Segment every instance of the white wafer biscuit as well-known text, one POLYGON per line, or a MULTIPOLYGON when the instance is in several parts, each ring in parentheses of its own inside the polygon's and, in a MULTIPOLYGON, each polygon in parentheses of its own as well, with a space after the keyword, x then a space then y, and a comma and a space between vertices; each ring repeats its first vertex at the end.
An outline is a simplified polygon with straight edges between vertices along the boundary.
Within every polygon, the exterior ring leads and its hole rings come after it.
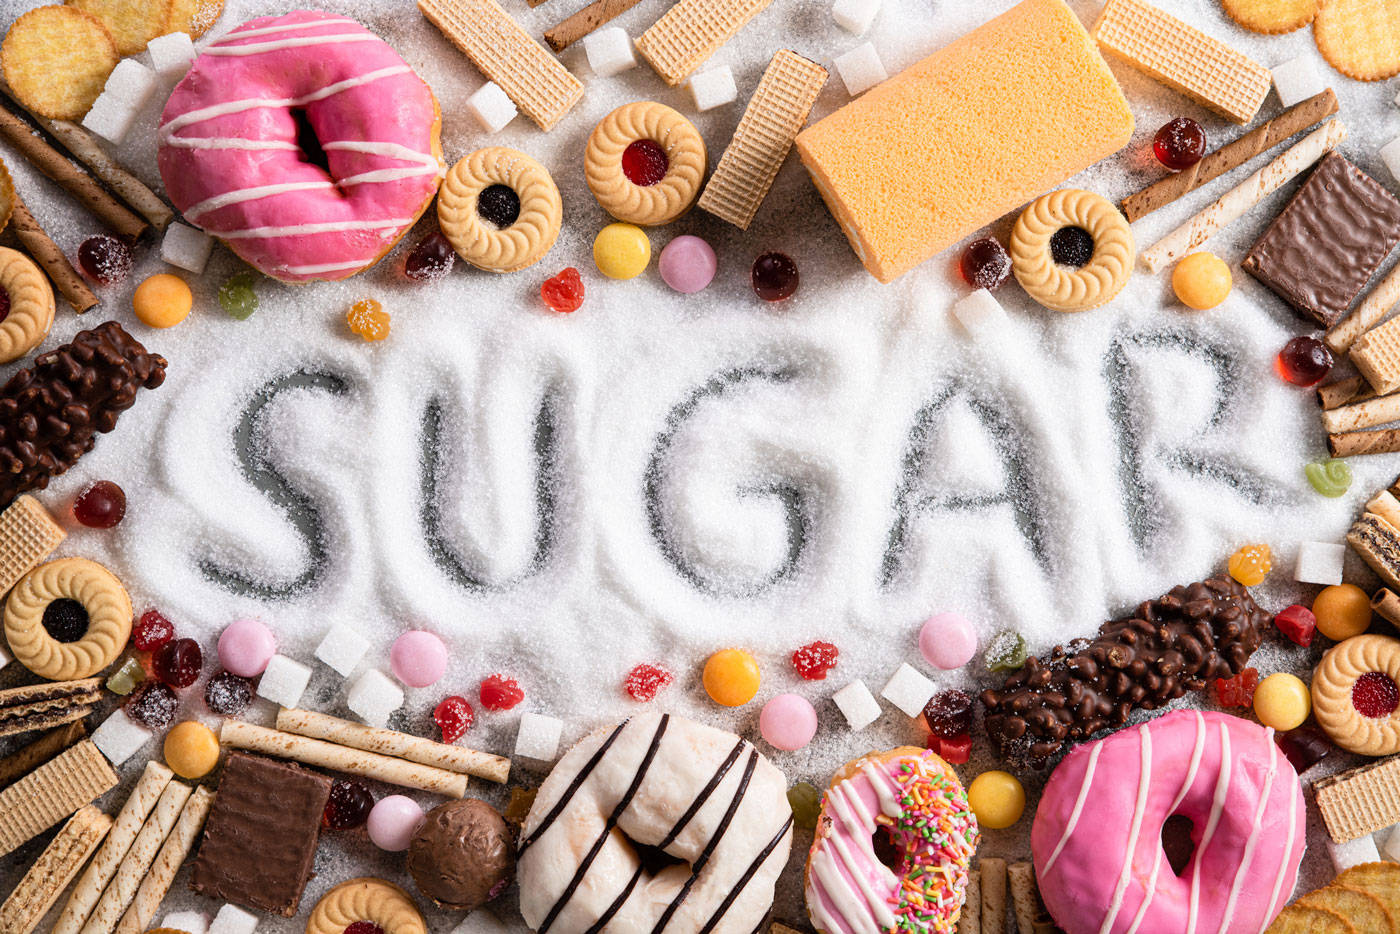
POLYGON ((1344 843, 1400 822, 1400 757, 1393 756, 1388 758, 1349 770, 1314 782, 1317 804, 1333 842, 1344 843))
POLYGON ((768 6, 772 0, 680 0, 635 41, 636 49, 670 86, 677 86, 756 15, 768 6))
POLYGON ((30 934, 89 857, 96 849, 112 825, 112 818, 89 804, 78 810, 54 838, 24 876, 0 909, 0 934, 30 934))
POLYGON ((747 229, 770 188, 809 112, 827 78, 826 69, 788 50, 781 50, 774 55, 746 109, 735 133, 697 203, 698 207, 742 229, 747 229))
POLYGON ((1400 318, 1394 318, 1364 333, 1351 347, 1350 359, 1378 395, 1386 395, 1400 388, 1400 318))
POLYGON ((397 757, 421 764, 466 774, 500 783, 507 781, 511 763, 509 759, 454 745, 440 743, 392 730, 375 728, 310 711, 281 708, 275 724, 278 730, 383 755, 397 757))
POLYGON ((112 934, 175 824, 193 789, 182 782, 171 781, 162 792, 154 809, 143 825, 120 864, 116 873, 81 930, 83 934, 112 934))
POLYGON ((90 740, 84 740, 71 747, 0 792, 0 855, 4 855, 70 815, 116 785, 118 780, 110 765, 90 740))
POLYGON ((26 494, 18 497, 0 515, 0 593, 10 590, 18 580, 35 567, 55 549, 66 538, 66 532, 35 498, 26 494))
POLYGON ((210 810, 214 795, 208 788, 199 787, 186 802, 175 825, 166 839, 116 929, 117 934, 140 934, 150 925, 185 859, 193 848, 210 810))
POLYGON ((582 98, 584 86, 551 53, 533 39, 493 0, 419 0, 418 6, 422 13, 528 116, 547 132, 582 98))

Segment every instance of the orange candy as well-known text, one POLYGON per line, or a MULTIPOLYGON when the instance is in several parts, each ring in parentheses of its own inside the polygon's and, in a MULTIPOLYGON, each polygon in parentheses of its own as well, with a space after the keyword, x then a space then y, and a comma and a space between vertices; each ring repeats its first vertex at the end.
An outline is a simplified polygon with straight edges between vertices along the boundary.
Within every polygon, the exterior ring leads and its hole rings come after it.
POLYGON ((1324 636, 1335 641, 1340 641, 1364 633, 1369 626, 1372 614, 1369 596, 1359 586, 1345 583, 1326 587, 1315 597, 1312 607, 1313 612, 1317 619, 1317 628, 1324 636))
POLYGON ((220 746, 217 737, 207 726, 196 721, 185 721, 172 728, 165 738, 163 751, 167 765, 179 776, 189 779, 201 778, 212 770, 218 762, 220 746))
POLYGON ((346 316, 347 323, 351 331, 368 342, 380 341, 386 338, 390 331, 390 315, 383 310, 380 302, 374 299, 364 299, 354 304, 346 316))
POLYGON ((715 653, 706 661, 702 679, 705 690, 716 703, 728 707, 737 707, 748 703, 757 693, 761 681, 758 664, 752 655, 740 649, 726 649, 715 653))
POLYGON ((1270 547, 1265 544, 1252 544, 1241 547, 1228 559, 1228 571, 1231 577, 1244 586, 1254 586, 1262 583, 1272 569, 1272 557, 1270 547))

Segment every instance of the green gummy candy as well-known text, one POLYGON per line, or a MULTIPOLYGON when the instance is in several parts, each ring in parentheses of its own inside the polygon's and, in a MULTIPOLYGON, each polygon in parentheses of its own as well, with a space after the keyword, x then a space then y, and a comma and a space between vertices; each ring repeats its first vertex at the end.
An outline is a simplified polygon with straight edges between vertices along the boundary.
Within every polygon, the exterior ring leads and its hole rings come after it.
POLYGON ((800 782, 788 790, 787 796, 796 826, 806 829, 815 829, 819 817, 821 794, 817 788, 806 782, 800 782))
POLYGON ((985 654, 985 659, 988 669, 993 672, 1002 672, 1020 669, 1025 663, 1027 656, 1026 642, 1020 634, 1009 630, 1002 630, 991 639, 985 654))
POLYGON ((256 279, 252 273, 244 272, 233 275, 220 286, 218 296, 220 304, 228 315, 237 320, 247 320, 258 307, 258 299, 253 287, 256 279))
POLYGON ((128 658, 116 672, 111 675, 106 683, 107 689, 118 695, 128 695, 139 684, 145 680, 144 670, 138 661, 134 658, 128 658))
POLYGON ((1345 461, 1338 459, 1330 459, 1305 465, 1304 472, 1310 484, 1320 495, 1330 498, 1336 498, 1345 494, 1351 485, 1353 478, 1351 469, 1345 461))

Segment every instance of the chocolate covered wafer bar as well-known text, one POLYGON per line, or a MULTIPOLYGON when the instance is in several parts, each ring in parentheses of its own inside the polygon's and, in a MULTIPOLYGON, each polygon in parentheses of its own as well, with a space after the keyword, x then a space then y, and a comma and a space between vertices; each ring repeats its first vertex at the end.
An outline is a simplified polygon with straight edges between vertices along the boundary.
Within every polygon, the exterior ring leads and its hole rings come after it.
POLYGON ((0 934, 30 934, 100 843, 112 825, 112 818, 89 804, 80 809, 73 815, 27 872, 0 908, 0 934))
POLYGON ((983 691, 986 730, 1004 757, 1035 765, 1060 751, 1069 743, 1087 739, 1100 730, 1122 726, 1135 708, 1154 710, 1190 691, 1202 691, 1211 680, 1236 676, 1259 646, 1272 618, 1253 601, 1247 589, 1226 574, 1176 588, 1158 598, 1140 604, 1131 616, 1103 623, 1094 639, 1056 647, 1047 658, 1028 658, 1023 668, 1009 675, 1003 688, 983 691))
POLYGON ((66 532, 37 500, 30 496, 21 495, 0 513, 0 592, 7 592, 25 575, 50 554, 66 538, 66 532))
POLYGON ((1400 822, 1400 757, 1392 756, 1313 782, 1317 804, 1327 830, 1334 843, 1344 843, 1400 822))
POLYGON ((756 15, 768 6, 771 0, 680 0, 635 41, 636 49, 669 86, 677 86, 756 15))
POLYGON ((83 740, 0 792, 0 856, 7 854, 117 785, 117 777, 106 760, 91 741, 83 740))

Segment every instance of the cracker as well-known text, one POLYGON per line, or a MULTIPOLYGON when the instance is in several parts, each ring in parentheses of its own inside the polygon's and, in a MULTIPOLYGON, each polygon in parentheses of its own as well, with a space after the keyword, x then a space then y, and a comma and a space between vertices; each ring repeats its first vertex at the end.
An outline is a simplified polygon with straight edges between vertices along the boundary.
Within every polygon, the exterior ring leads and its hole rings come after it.
POLYGON ((1323 57, 1342 74, 1360 81, 1378 81, 1400 74, 1400 7, 1391 0, 1323 0, 1313 24, 1315 41, 1323 57))
POLYGON ((223 10, 223 0, 172 0, 168 19, 162 33, 185 32, 193 38, 198 38, 204 35, 218 19, 223 10))
POLYGON ((1337 843, 1344 843, 1400 822, 1400 757, 1394 756, 1363 765, 1314 782, 1316 801, 1332 840, 1337 843))
POLYGON ((1331 910, 1311 907, 1295 904, 1285 909, 1267 929, 1266 934, 1363 934, 1342 916, 1331 910))
POLYGON ((25 13, 14 22, 0 47, 0 68, 16 99, 28 109, 46 118, 80 121, 103 90, 107 78, 121 59, 114 40, 97 18, 73 7, 42 6, 25 13))
POLYGON ((83 740, 0 792, 0 855, 7 854, 115 786, 119 780, 110 765, 91 741, 83 740))
POLYGON ((115 43, 119 54, 124 58, 144 51, 150 40, 163 34, 171 13, 172 0, 66 0, 67 5, 87 12, 99 20, 106 28, 115 43))
POLYGON ((1278 35, 1294 31, 1312 22, 1318 10, 1319 0, 1222 0, 1222 6, 1227 14, 1241 27, 1252 32, 1268 35, 1278 35))
POLYGON ((1337 876, 1333 884, 1355 888, 1374 896, 1380 900, 1394 918, 1400 919, 1400 864, 1389 862, 1374 862, 1359 865, 1346 870, 1337 876))
POLYGON ((769 5, 772 0, 680 0, 635 41, 636 49, 670 87, 678 85, 755 16, 769 5))
POLYGON ((1329 910, 1349 919, 1362 930, 1376 934, 1396 934, 1397 930, 1394 917, 1381 899, 1370 893, 1352 886, 1333 884, 1313 892, 1299 899, 1297 903, 1304 906, 1329 910))
POLYGON ((96 849, 112 825, 112 818, 89 804, 77 811, 29 869, 0 908, 0 934, 30 934, 89 857, 96 849))

